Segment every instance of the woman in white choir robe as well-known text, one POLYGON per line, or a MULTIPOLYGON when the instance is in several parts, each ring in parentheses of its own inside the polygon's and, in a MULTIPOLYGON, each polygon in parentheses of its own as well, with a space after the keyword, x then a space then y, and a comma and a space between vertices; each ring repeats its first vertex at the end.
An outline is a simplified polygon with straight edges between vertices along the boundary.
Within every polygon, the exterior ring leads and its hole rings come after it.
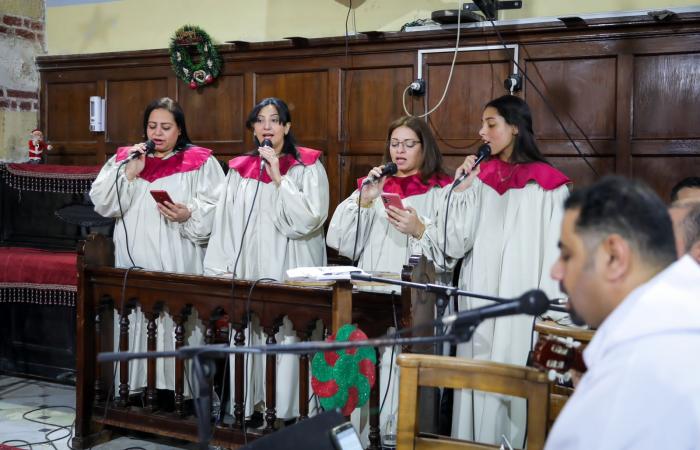
MULTIPOLYGON (((246 125, 253 133, 257 149, 252 154, 236 157, 229 162, 229 171, 218 202, 212 234, 204 262, 205 273, 209 275, 222 275, 251 280, 267 278, 283 281, 287 269, 306 266, 322 266, 327 264, 323 228, 328 213, 329 189, 327 176, 320 159, 322 155, 320 151, 297 146, 291 131, 291 115, 285 102, 276 98, 266 98, 256 105, 249 115, 246 125), (265 140, 270 140, 271 146, 261 146, 265 140)), ((298 416, 298 361, 296 356, 278 356, 276 409, 278 418, 286 419, 298 416)), ((256 355, 248 365, 246 415, 252 414, 254 407, 264 401, 264 359, 256 355)), ((277 343, 292 343, 298 339, 287 318, 276 338, 277 343)), ((246 335, 246 340, 253 344, 265 343, 260 327, 254 324, 246 335)), ((231 370, 231 387, 236 384, 231 370)))
MULTIPOLYGON (((545 161, 535 142, 530 111, 526 103, 518 97, 507 95, 491 101, 483 110, 480 136, 492 149, 491 158, 472 171, 476 157, 469 155, 454 177, 470 171, 469 175, 454 191, 451 197, 445 236, 445 211, 449 188, 444 189, 435 222, 429 226, 420 242, 425 251, 436 264, 452 266, 460 258, 464 258, 459 280, 459 288, 471 292, 512 299, 531 289, 542 289, 550 299, 562 297, 559 287, 549 276, 549 269, 557 259, 560 225, 563 215, 563 204, 568 195, 568 178, 545 161), (446 240, 446 255, 442 252, 446 240)), ((502 434, 515 446, 521 446, 526 432, 526 408, 524 399, 482 394, 455 390, 452 432, 453 437, 500 445, 502 434)), ((456 356, 521 365, 525 365, 531 345, 534 318, 522 314, 484 321, 476 330, 471 340, 458 346, 456 356)), ((458 302, 460 310, 476 308, 492 302, 461 297, 458 302)))
MULTIPOLYGON (((117 218, 114 232, 115 266, 125 268, 135 266, 148 270, 196 274, 202 274, 204 253, 212 226, 218 191, 224 179, 223 169, 212 155, 211 150, 193 145, 188 137, 183 109, 168 97, 153 101, 145 108, 143 119, 144 136, 156 145, 152 154, 145 155, 146 143, 119 148, 114 156, 109 159, 92 185, 90 196, 95 206, 95 211, 104 216, 117 218), (173 202, 156 203, 150 190, 166 190, 173 202)), ((139 308, 130 315, 129 351, 146 351, 146 322, 139 308)), ((157 321, 157 350, 174 350, 174 324, 169 314, 161 314, 157 321)), ((157 389, 174 389, 174 359, 157 359, 157 389)), ((146 360, 135 360, 130 363, 129 378, 130 389, 140 389, 146 385, 146 360)), ((186 339, 192 344, 201 342, 201 330, 194 329, 196 314, 189 317, 186 339)), ((119 333, 118 318, 115 316, 115 336, 119 333)))
MULTIPOLYGON (((373 168, 368 175, 380 181, 363 185, 365 178, 357 180, 358 188, 336 208, 328 230, 327 245, 346 257, 359 259, 358 266, 366 271, 383 271, 400 273, 411 255, 422 250, 415 244, 423 233, 426 223, 431 223, 433 207, 439 197, 442 187, 450 184, 452 180, 442 169, 442 157, 434 137, 425 121, 415 117, 405 116, 396 120, 389 126, 384 154, 384 163, 393 162, 397 165, 397 174, 379 178, 384 165, 373 168), (406 210, 401 210, 392 206, 385 208, 379 196, 383 192, 395 193, 399 195, 406 210), (360 225, 357 234, 358 209, 360 225)), ((390 391, 380 418, 380 427, 383 434, 387 417, 391 414, 397 414, 398 388, 398 371, 394 365, 390 391)), ((383 349, 380 377, 380 395, 383 399, 388 386, 391 349, 383 349)), ((395 357, 400 349, 395 348, 395 357)))

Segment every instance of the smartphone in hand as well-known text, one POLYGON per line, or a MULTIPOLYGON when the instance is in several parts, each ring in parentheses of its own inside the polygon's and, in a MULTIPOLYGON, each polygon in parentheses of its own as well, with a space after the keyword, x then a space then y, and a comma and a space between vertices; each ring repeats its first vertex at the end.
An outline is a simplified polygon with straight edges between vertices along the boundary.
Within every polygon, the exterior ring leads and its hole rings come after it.
POLYGON ((399 194, 393 193, 382 193, 381 195, 382 201, 385 207, 393 206, 399 209, 404 210, 406 209, 402 203, 401 199, 399 194))
POLYGON ((163 190, 151 190, 150 192, 156 202, 162 204, 166 201, 171 203, 172 204, 174 203, 170 197, 167 191, 163 190))

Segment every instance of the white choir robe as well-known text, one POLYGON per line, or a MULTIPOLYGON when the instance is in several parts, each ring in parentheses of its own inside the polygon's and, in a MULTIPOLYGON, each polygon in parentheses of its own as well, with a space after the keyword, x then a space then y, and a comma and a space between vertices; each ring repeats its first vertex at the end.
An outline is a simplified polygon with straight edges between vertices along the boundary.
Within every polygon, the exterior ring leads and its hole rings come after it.
MULTIPOLYGON (((342 255, 352 259, 357 228, 358 208, 360 212, 360 225, 355 254, 358 267, 366 271, 401 273, 403 266, 408 263, 409 257, 422 251, 414 238, 400 232, 389 223, 387 214, 381 198, 375 199, 370 207, 359 207, 358 202, 359 191, 357 190, 336 208, 328 229, 327 245, 337 250, 342 255)), ((385 183, 385 191, 400 193, 404 207, 413 207, 423 223, 427 224, 432 221, 433 209, 442 192, 441 187, 449 184, 452 180, 444 174, 430 178, 429 187, 415 182, 421 178, 417 175, 406 177, 388 177, 385 183)), ((398 396, 399 372, 395 359, 400 352, 400 347, 394 348, 394 361, 391 357, 391 347, 379 349, 380 359, 380 403, 387 395, 384 407, 380 415, 380 430, 384 435, 386 422, 390 414, 398 415, 398 396), (391 385, 389 374, 391 370, 391 385)), ((366 440, 368 432, 368 408, 353 412, 353 422, 366 440)), ((391 285, 390 290, 399 294, 400 287, 391 285)), ((359 179, 358 184, 362 183, 363 179, 359 179)), ((393 331, 393 327, 387 331, 393 331)))
POLYGON ((546 450, 621 449, 649 450, 666 449, 700 449, 700 359, 697 352, 700 347, 700 266, 687 254, 649 281, 633 290, 604 321, 584 351, 584 360, 588 368, 554 424, 546 444, 546 450))
MULTIPOLYGON (((321 153, 315 150, 298 147, 302 164, 295 162, 289 154, 280 157, 282 180, 279 186, 270 181, 268 174, 263 172, 262 181, 258 181, 260 157, 244 156, 233 159, 217 205, 212 234, 204 261, 205 274, 218 276, 234 274, 237 279, 257 280, 263 277, 283 281, 287 269, 306 266, 323 266, 327 263, 323 231, 323 226, 328 214, 329 192, 327 175, 320 159, 321 153), (233 265, 239 257, 235 270, 233 265)), ((298 416, 298 357, 285 355, 277 357, 278 367, 276 401, 277 417, 284 419, 298 416), (292 378, 280 378, 287 375, 292 378)), ((246 396, 246 415, 252 414, 254 407, 265 401, 265 358, 255 354, 247 363, 246 396)), ((299 340, 287 318, 275 337, 277 343, 291 343, 299 340)), ((246 330, 246 343, 265 344, 265 339, 261 329, 254 324, 251 330, 246 330)), ((235 372, 230 370, 231 386, 235 386, 235 372)), ((234 401, 235 388, 231 390, 231 405, 234 401)), ((234 357, 230 358, 230 367, 234 367, 234 357)))
MULTIPOLYGON (((550 277, 550 269, 558 256, 558 244, 564 201, 568 196, 568 188, 563 184, 546 190, 535 182, 527 182, 527 178, 521 179, 522 188, 509 188, 501 195, 493 188, 482 181, 480 176, 465 191, 452 193, 447 220, 446 265, 455 265, 457 259, 464 257, 458 287, 469 292, 508 298, 514 298, 531 289, 542 289, 550 299, 563 297, 558 286, 550 277)), ((526 429, 526 405, 524 399, 486 394, 469 390, 455 390, 452 437, 499 445, 503 434, 515 445, 523 445, 526 429)), ((456 356, 525 366, 532 343, 534 320, 532 316, 516 315, 483 321, 469 342, 458 345, 456 356)), ((435 222, 428 227, 420 242, 426 255, 437 265, 443 265, 445 238, 445 211, 449 188, 443 190, 435 222)), ((459 310, 478 308, 493 303, 487 300, 459 297, 459 310)), ((493 160, 481 165, 482 174, 493 173, 493 167, 503 163, 498 160, 493 160)), ((569 181, 555 169, 544 169, 554 171, 557 184, 569 181)))
MULTIPOLYGON (((202 274, 205 249, 211 231, 218 194, 224 179, 223 170, 209 150, 193 146, 186 150, 168 155, 160 162, 153 156, 147 156, 147 168, 152 164, 165 164, 170 158, 185 158, 196 169, 171 173, 150 181, 139 176, 130 181, 125 176, 123 167, 116 173, 129 148, 120 148, 115 156, 109 159, 92 185, 90 196, 95 206, 95 211, 103 216, 116 218, 113 238, 115 246, 115 267, 127 268, 132 266, 127 250, 127 244, 135 265, 147 270, 194 274, 202 274), (166 190, 174 202, 186 204, 192 216, 184 223, 171 222, 161 215, 151 194, 150 190, 166 190), (114 185, 118 177, 119 193, 114 185)), ((129 316, 129 351, 139 352, 147 350, 146 319, 138 306, 129 316)), ((157 351, 171 350, 175 349, 174 324, 171 315, 163 312, 157 319, 157 351)), ((174 389, 174 358, 156 360, 156 388, 161 389, 174 389)), ((130 361, 129 370, 129 385, 131 390, 138 390, 146 386, 146 359, 130 361)), ((194 311, 186 323, 186 345, 197 345, 203 343, 201 330, 195 330, 197 315, 194 311)), ((119 342, 119 311, 114 317, 115 350, 119 342)), ((117 370, 117 384, 120 377, 117 370)))

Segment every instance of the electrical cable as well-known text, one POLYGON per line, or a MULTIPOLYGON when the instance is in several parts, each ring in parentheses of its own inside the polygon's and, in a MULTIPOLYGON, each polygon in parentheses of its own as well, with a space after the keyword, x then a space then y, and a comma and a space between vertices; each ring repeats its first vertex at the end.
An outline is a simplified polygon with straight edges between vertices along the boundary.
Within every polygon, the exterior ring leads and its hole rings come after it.
MULTIPOLYGON (((388 381, 386 390, 382 401, 380 407, 379 413, 380 417, 386 400, 389 392, 391 388, 392 374, 394 363, 395 346, 391 347, 390 361, 388 381)), ((392 305, 394 326, 397 331, 398 329, 398 323, 396 311, 395 298, 395 292, 391 291, 391 301, 392 305)))
MULTIPOLYGON (((515 59, 511 56, 506 44, 500 32, 492 19, 488 19, 501 44, 504 48, 509 56, 510 61, 519 69, 525 79, 530 82, 530 84, 546 106, 566 135, 568 139, 572 144, 578 154, 595 175, 599 177, 599 174, 591 164, 573 139, 549 101, 540 90, 526 72, 515 59)), ((580 130, 591 147, 593 151, 597 153, 590 140, 582 130, 580 130)))
MULTIPOLYGON (((361 204, 363 187, 361 186, 358 190, 357 216, 356 223, 356 227, 354 244, 353 248, 352 263, 354 266, 356 263, 356 257, 357 245, 359 237, 361 214, 362 205, 361 204)), ((359 260, 359 254, 358 257, 359 260)))
MULTIPOLYGON (((253 291, 259 281, 279 281, 273 278, 264 277, 256 280, 251 284, 246 301, 246 319, 248 335, 247 343, 250 344, 252 337, 252 326, 250 306, 253 291)), ((250 355, 246 354, 244 357, 244 367, 242 380, 244 393, 243 396, 243 404, 244 412, 247 404, 248 387, 246 382, 247 378, 248 359, 250 355)), ((247 445, 247 434, 245 420, 245 416, 244 418, 242 428, 245 445, 247 445)))
MULTIPOLYGON (((231 282, 231 310, 230 319, 233 320, 233 313, 235 310, 235 283, 236 279, 235 274, 242 251, 245 236, 254 210, 259 189, 261 182, 263 166, 261 165, 260 172, 257 181, 249 213, 248 214, 241 237, 237 255, 235 259, 233 267, 231 270, 232 277, 231 282)), ((225 380, 229 367, 230 358, 225 358, 223 373, 222 375, 225 380)), ((219 412, 212 428, 212 437, 217 425, 219 425, 222 414, 219 412)), ((226 383, 222 382, 219 397, 221 403, 224 397, 226 383)), ((234 337, 233 326, 229 332, 228 345, 231 346, 234 337)), ((247 438, 245 430, 245 416, 243 422, 243 433, 247 445, 247 438)), ((245 376, 243 381, 245 390, 245 376)), ((236 200, 234 197, 234 206, 236 200)))
POLYGON ((44 441, 36 442, 29 442, 25 440, 18 439, 14 439, 3 441, 2 444, 9 444, 15 442, 19 442, 23 443, 19 447, 29 446, 30 450, 31 450, 33 445, 50 445, 57 450, 57 448, 53 443, 68 439, 66 445, 69 449, 73 450, 73 448, 70 444, 70 439, 73 434, 73 428, 75 424, 75 417, 70 425, 61 425, 46 421, 29 418, 28 415, 38 411, 41 411, 49 409, 62 408, 69 409, 75 412, 75 408, 67 405, 58 405, 56 406, 44 406, 27 411, 22 414, 22 419, 30 422, 48 426, 55 427, 55 429, 44 433, 44 441), (49 439, 49 436, 61 430, 69 430, 68 434, 57 438, 49 439))
MULTIPOLYGON (((454 68, 459 50, 459 45, 461 30, 461 12, 463 1, 459 0, 458 5, 457 33, 454 53, 449 73, 442 96, 436 105, 431 109, 425 113, 417 116, 410 113, 406 106, 406 94, 411 87, 413 83, 409 84, 403 92, 402 97, 402 103, 404 111, 408 116, 422 118, 430 115, 439 107, 440 107, 447 95, 453 74, 454 68)), ((427 106, 427 99, 426 101, 426 108, 427 106)))

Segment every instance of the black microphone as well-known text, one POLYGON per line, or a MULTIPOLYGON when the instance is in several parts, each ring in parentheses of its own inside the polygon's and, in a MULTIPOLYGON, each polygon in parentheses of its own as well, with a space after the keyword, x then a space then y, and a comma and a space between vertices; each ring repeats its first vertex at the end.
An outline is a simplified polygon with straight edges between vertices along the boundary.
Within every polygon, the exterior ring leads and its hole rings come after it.
MULTIPOLYGON (((264 139, 261 145, 263 147, 272 147, 272 143, 271 140, 266 138, 267 139, 264 139)), ((261 163, 260 168, 261 172, 263 170, 266 163, 266 161, 265 159, 261 157, 261 163)))
POLYGON ((155 150, 155 143, 151 140, 147 140, 145 143, 145 149, 144 153, 139 152, 135 152, 131 153, 127 159, 127 161, 138 159, 142 154, 149 155, 147 154, 152 154, 155 150))
MULTIPOLYGON (((473 170, 479 165, 482 160, 488 157, 491 153, 491 148, 488 144, 484 144, 479 147, 477 154, 477 158, 474 165, 472 169, 473 170)), ((470 172, 465 172, 453 182, 452 189, 456 188, 460 183, 466 179, 470 172)))
POLYGON ((490 318, 519 314, 524 314, 536 316, 543 314, 549 309, 550 302, 545 293, 540 290, 530 290, 514 300, 508 302, 491 305, 462 312, 450 315, 438 320, 438 324, 458 326, 468 324, 477 324, 485 319, 490 318))
POLYGON ((394 162, 390 162, 385 164, 383 168, 379 177, 378 178, 371 175, 369 176, 363 181, 362 186, 378 181, 381 178, 388 175, 392 175, 396 174, 398 170, 397 166, 394 162))

